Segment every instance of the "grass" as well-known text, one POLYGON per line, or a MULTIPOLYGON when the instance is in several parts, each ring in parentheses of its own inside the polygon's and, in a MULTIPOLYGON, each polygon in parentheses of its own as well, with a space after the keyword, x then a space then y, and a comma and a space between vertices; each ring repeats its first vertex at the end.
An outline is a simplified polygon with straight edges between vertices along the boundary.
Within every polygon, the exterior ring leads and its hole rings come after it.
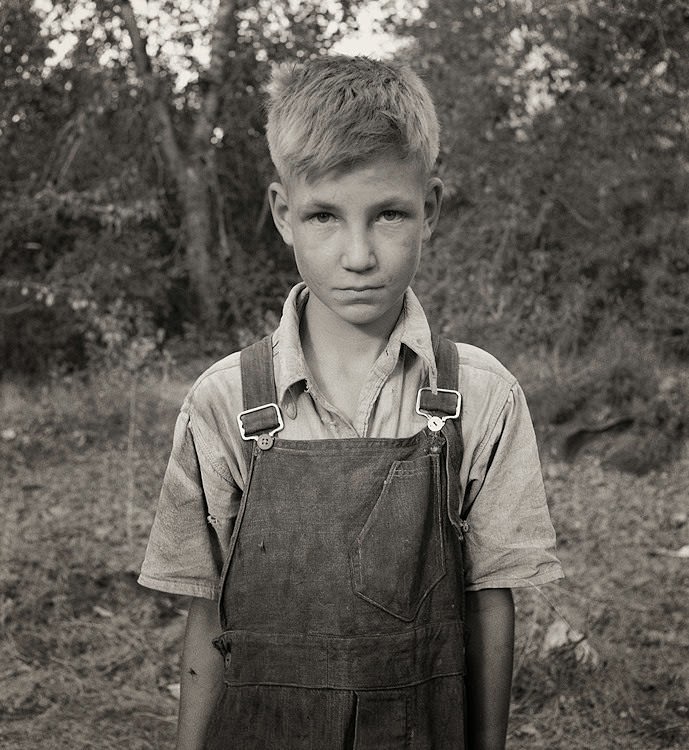
POLYGON ((547 587, 548 602, 539 592, 521 592, 518 596, 518 643, 512 719, 512 748, 541 748, 684 748, 689 741, 689 637, 687 633, 689 561, 664 554, 689 542, 689 529, 682 517, 687 508, 689 455, 685 451, 680 461, 663 471, 640 477, 602 469, 592 454, 584 455, 572 465, 549 463, 545 464, 552 516, 558 532, 559 551, 568 579, 560 587, 547 587), (554 617, 561 617, 584 638, 590 658, 579 661, 574 643, 566 643, 545 655, 543 645, 554 617), (522 737, 524 725, 530 734, 522 737))
MULTIPOLYGON (((135 584, 170 444, 174 420, 188 383, 149 375, 134 385, 126 376, 95 377, 90 384, 63 381, 44 388, 1 383, 0 459, 2 523, 0 530, 0 746, 11 748, 165 748, 173 743, 177 702, 169 687, 178 682, 178 654, 184 627, 185 600, 145 590, 135 584)), ((544 469, 561 556, 568 578, 563 584, 516 593, 518 619, 513 700, 508 749, 605 748, 676 750, 689 746, 689 561, 665 554, 689 543, 689 454, 685 448, 675 461, 642 477, 604 469, 593 449, 566 463, 544 450, 544 469)))
POLYGON ((128 454, 127 445, 132 435, 128 421, 132 385, 116 380, 86 387, 77 383, 57 385, 38 394, 4 385, 3 418, 18 435, 1 443, 3 515, 0 616, 2 620, 0 702, 0 745, 15 748, 154 748, 168 746, 173 734, 176 703, 165 686, 176 681, 177 648, 183 632, 182 601, 144 591, 134 583, 150 524, 177 406, 177 393, 162 399, 155 388, 140 386, 133 437, 136 450, 128 454), (135 496, 129 497, 129 476, 133 477, 135 496))

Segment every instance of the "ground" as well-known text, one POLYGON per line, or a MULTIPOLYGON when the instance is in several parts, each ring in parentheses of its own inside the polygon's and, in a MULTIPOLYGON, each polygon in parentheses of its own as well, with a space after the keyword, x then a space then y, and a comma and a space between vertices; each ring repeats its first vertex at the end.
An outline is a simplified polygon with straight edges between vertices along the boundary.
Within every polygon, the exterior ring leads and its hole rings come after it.
MULTIPOLYGON (((189 379, 170 380, 153 373, 135 380, 124 375, 30 387, 0 383, 0 508, 0 746, 14 749, 49 748, 147 749, 172 747, 177 706, 178 656, 188 601, 143 589, 135 584, 170 444, 174 420, 189 379)), ((518 592, 514 688, 508 749, 573 749, 678 750, 689 746, 689 559, 680 552, 689 542, 689 451, 685 447, 677 461, 641 477, 602 468, 594 446, 566 464, 543 449, 544 472, 561 557, 567 576, 564 583, 518 592)))

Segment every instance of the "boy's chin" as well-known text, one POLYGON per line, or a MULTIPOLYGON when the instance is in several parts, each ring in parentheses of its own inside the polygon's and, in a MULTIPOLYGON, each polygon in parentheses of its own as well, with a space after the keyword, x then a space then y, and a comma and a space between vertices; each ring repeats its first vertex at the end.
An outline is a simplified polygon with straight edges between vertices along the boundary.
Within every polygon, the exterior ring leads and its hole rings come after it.
POLYGON ((402 306, 383 310, 374 305, 357 304, 346 308, 332 311, 343 329, 349 327, 353 330, 388 336, 399 315, 402 306))

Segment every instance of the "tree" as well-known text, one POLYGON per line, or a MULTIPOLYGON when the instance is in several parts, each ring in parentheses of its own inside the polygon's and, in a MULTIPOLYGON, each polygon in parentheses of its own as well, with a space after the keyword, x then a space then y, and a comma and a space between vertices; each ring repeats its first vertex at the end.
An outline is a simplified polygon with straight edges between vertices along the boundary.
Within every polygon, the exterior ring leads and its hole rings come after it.
MULTIPOLYGON (((236 21, 237 3, 230 0, 219 6, 212 39, 210 62, 203 81, 203 91, 185 150, 181 147, 170 110, 169 98, 162 82, 156 74, 146 48, 146 41, 129 0, 119 0, 113 11, 120 14, 130 39, 136 70, 145 90, 148 104, 156 122, 157 136, 169 171, 175 184, 183 213, 186 268, 202 322, 209 327, 217 323, 220 306, 220 291, 218 272, 218 256, 228 258, 236 251, 236 239, 233 227, 226 223, 222 214, 215 216, 214 207, 222 206, 222 199, 218 196, 214 148, 212 142, 213 131, 219 115, 224 72, 230 51, 236 48, 236 21)), ((105 2, 99 2, 104 11, 110 9, 105 2)))

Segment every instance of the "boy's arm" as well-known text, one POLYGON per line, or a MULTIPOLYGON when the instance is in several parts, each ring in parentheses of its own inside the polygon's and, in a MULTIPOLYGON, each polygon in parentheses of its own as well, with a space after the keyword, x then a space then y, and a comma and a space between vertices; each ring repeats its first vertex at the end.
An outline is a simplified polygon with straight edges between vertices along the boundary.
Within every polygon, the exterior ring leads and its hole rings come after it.
POLYGON ((466 626, 467 630, 466 649, 467 734, 469 750, 503 750, 505 746, 509 711, 513 662, 514 636, 514 607, 511 589, 487 589, 474 592, 468 592, 466 596, 466 626))
POLYGON ((206 731, 211 715, 224 686, 223 677, 224 660, 220 653, 212 644, 212 640, 220 634, 216 602, 207 599, 193 598, 189 611, 185 634, 181 666, 180 702, 177 741, 177 750, 194 750, 203 748, 206 731))

